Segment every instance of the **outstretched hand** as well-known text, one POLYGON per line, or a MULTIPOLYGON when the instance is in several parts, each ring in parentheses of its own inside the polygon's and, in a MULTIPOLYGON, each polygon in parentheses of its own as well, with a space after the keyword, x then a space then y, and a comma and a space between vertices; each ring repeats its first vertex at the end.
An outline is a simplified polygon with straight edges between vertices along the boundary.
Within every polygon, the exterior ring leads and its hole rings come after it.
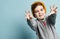
POLYGON ((56 14, 57 10, 57 8, 54 4, 53 6, 50 6, 50 14, 48 15, 55 14, 56 14))
POLYGON ((30 11, 26 11, 25 17, 27 17, 25 18, 29 20, 33 18, 30 14, 30 11))

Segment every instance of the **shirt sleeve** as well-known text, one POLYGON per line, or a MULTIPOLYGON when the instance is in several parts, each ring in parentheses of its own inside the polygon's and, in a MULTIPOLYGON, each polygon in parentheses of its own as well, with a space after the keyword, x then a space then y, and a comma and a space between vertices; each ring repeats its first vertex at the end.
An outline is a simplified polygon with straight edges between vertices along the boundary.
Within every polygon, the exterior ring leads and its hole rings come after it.
POLYGON ((33 19, 29 20, 27 18, 27 24, 35 31, 37 27, 37 21, 33 19))
POLYGON ((56 18, 56 14, 51 14, 51 15, 47 17, 47 19, 48 23, 54 26, 56 21, 55 22, 56 18))

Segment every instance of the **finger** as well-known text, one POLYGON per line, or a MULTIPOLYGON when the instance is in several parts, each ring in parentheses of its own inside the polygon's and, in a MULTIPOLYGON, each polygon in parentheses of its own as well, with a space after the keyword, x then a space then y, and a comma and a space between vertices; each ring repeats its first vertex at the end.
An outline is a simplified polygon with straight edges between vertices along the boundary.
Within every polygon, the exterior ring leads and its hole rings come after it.
POLYGON ((49 8, 52 10, 54 10, 54 5, 49 8))
POLYGON ((25 16, 26 20, 28 18, 27 14, 26 12, 25 16))
POLYGON ((30 18, 30 11, 25 11, 26 15, 25 13, 25 18, 28 19, 30 18))
POLYGON ((53 10, 56 12, 57 12, 57 7, 53 10))
POLYGON ((25 18, 28 19, 29 19, 29 15, 26 13, 25 18))
POLYGON ((57 8, 59 7, 55 7, 55 11, 57 8))
POLYGON ((28 15, 29 17, 30 13, 29 11, 25 11, 27 17, 28 15))
POLYGON ((25 13, 30 13, 29 9, 28 11, 25 11, 25 13))
POLYGON ((57 9, 52 11, 54 11, 56 14, 57 10, 57 9))
POLYGON ((53 6, 54 9, 57 9, 57 7, 55 3, 53 6))
POLYGON ((57 9, 57 7, 56 7, 52 10, 56 11, 57 9))
POLYGON ((52 6, 49 7, 51 8, 49 9, 54 10, 55 4, 52 6))
POLYGON ((57 13, 57 10, 53 11, 56 13, 57 13))
POLYGON ((50 9, 52 9, 52 6, 50 6, 50 9))
POLYGON ((31 18, 34 18, 32 17, 34 16, 30 15, 31 18))
POLYGON ((53 6, 54 9, 55 5, 55 3, 53 6))
POLYGON ((57 9, 57 7, 55 7, 51 9, 53 11, 57 9))

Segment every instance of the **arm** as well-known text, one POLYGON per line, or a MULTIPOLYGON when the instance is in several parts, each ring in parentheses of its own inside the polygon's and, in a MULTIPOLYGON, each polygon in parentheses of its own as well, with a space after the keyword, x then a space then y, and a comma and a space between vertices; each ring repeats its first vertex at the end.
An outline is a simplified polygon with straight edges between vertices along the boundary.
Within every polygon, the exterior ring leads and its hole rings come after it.
POLYGON ((32 16, 31 16, 29 11, 26 12, 26 17, 28 25, 35 31, 37 27, 37 23, 36 20, 34 20, 32 16))
POLYGON ((52 25, 55 25, 56 15, 57 9, 56 11, 57 7, 55 6, 51 7, 50 6, 51 11, 47 19, 48 19, 48 23, 52 25))
POLYGON ((49 24, 54 25, 55 25, 56 15, 57 14, 51 14, 50 17, 49 15, 47 19, 49 24))
POLYGON ((33 19, 29 20, 27 18, 27 22, 30 27, 35 31, 37 27, 37 23, 36 20, 33 19))

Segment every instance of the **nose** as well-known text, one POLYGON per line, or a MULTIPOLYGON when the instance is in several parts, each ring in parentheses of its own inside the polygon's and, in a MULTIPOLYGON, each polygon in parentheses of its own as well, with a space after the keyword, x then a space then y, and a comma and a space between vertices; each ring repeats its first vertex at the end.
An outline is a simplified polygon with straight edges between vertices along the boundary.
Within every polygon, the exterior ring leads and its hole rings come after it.
POLYGON ((40 15, 40 12, 39 13, 40 15))
POLYGON ((39 13, 40 14, 41 14, 40 10, 39 13))

